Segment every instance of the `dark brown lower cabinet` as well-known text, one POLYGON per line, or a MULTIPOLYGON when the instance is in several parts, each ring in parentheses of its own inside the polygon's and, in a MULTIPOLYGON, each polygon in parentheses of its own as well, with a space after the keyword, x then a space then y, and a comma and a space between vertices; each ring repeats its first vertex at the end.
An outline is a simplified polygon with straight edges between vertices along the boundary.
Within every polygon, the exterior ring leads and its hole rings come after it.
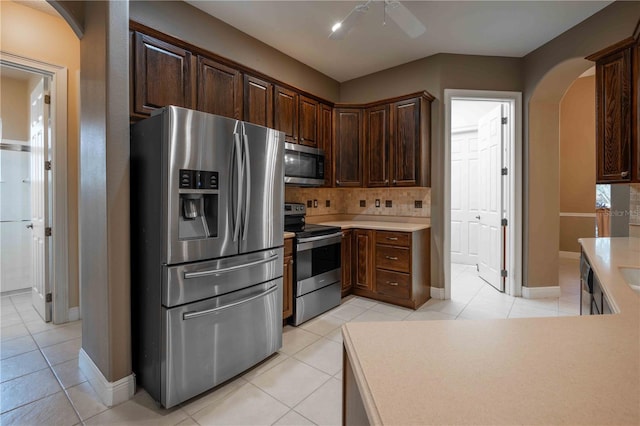
POLYGON ((352 252, 352 246, 353 230, 342 230, 341 252, 342 254, 341 260, 342 276, 342 297, 343 297, 350 293, 353 285, 352 252))
POLYGON ((284 255, 283 264, 284 262, 283 281, 283 320, 284 320, 292 316, 293 312, 293 239, 285 239, 284 255))
POLYGON ((361 229, 357 229, 353 231, 353 238, 354 248, 353 253, 355 270, 354 277, 354 288, 364 290, 369 292, 373 292, 373 251, 374 231, 361 229))

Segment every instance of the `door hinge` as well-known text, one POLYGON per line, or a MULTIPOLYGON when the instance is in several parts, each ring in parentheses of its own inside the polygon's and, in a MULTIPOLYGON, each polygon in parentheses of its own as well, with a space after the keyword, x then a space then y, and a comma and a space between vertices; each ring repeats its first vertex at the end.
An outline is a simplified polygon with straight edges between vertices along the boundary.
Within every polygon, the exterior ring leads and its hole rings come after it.
POLYGON ((508 122, 508 118, 506 117, 502 117, 501 120, 501 124, 506 125, 508 122))
POLYGON ((507 277, 507 270, 501 270, 501 277, 507 277))
POLYGON ((52 293, 47 293, 45 297, 45 301, 48 303, 51 303, 52 301, 52 293))
POLYGON ((508 219, 504 218, 502 219, 501 220, 501 225, 503 226, 507 226, 508 224, 508 219))
POLYGON ((44 102, 45 104, 49 104, 51 103, 51 99, 50 95, 45 95, 44 98, 44 102))
POLYGON ((52 228, 50 227, 46 227, 45 230, 45 236, 49 237, 50 236, 52 235, 52 228))
POLYGON ((501 169, 501 175, 506 176, 508 173, 508 169, 509 168, 505 167, 501 169))
POLYGON ((52 166, 52 162, 50 161, 45 161, 45 170, 51 170, 52 166))

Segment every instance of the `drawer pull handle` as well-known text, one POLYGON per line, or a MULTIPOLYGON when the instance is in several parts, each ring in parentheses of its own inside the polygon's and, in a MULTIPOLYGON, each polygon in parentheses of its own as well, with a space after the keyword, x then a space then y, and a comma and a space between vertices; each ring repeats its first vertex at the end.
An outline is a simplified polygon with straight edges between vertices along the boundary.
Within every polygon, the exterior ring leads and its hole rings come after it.
POLYGON ((386 237, 387 240, 393 241, 397 241, 398 239, 398 237, 386 237))
POLYGON ((391 286, 398 286, 398 282, 393 282, 387 281, 387 284, 391 286))
POLYGON ((398 257, 390 256, 385 256, 386 259, 391 260, 398 260, 398 257))

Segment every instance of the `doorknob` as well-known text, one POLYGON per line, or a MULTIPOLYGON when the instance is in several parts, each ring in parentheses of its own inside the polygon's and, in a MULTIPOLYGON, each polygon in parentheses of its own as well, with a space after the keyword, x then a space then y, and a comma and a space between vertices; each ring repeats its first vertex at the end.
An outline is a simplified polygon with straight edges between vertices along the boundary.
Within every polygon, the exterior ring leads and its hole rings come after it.
POLYGON ((481 220, 479 219, 481 218, 479 214, 478 216, 474 217, 478 220, 481 220))
POLYGON ((28 224, 30 225, 26 225, 26 228, 31 229, 33 229, 33 224, 28 224))

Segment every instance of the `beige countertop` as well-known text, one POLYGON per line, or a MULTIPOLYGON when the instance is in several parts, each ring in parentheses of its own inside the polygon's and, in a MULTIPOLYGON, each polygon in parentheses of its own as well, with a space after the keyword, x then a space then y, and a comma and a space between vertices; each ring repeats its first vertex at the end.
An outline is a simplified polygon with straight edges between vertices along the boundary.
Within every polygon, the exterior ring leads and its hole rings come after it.
POLYGON ((322 225, 333 226, 337 226, 343 229, 350 229, 354 228, 363 229, 380 230, 391 231, 412 232, 424 229, 430 228, 430 224, 411 223, 384 221, 353 220, 348 221, 331 221, 318 223, 322 225))
POLYGON ((291 232, 284 232, 284 239, 293 238, 295 237, 295 233, 291 232))
POLYGON ((369 419, 372 424, 402 425, 421 424, 640 424, 640 297, 627 286, 618 270, 622 266, 640 267, 640 238, 599 238, 580 241, 615 311, 613 315, 481 320, 410 322, 350 323, 343 326, 344 345, 369 419))

